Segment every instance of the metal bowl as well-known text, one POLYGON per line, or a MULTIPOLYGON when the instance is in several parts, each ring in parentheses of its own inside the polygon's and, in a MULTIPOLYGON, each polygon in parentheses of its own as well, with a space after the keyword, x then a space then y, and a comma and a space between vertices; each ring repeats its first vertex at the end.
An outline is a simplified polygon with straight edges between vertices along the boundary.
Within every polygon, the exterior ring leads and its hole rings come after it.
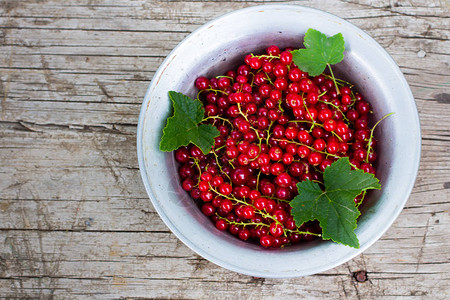
POLYGON ((327 270, 346 262, 366 249, 381 237, 399 215, 409 196, 414 184, 419 165, 421 141, 419 119, 413 96, 405 79, 395 62, 383 48, 363 31, 346 21, 323 11, 294 5, 265 5, 238 10, 227 14, 200 27, 179 44, 168 56, 155 74, 145 96, 140 114, 137 135, 137 150, 141 174, 146 189, 155 209, 172 232, 191 249, 211 262, 233 271, 258 277, 283 278, 309 275, 327 270), (331 35, 342 32, 346 45, 345 60, 333 67, 338 77, 343 77, 351 81, 372 105, 375 120, 391 112, 396 113, 382 122, 375 132, 379 140, 377 173, 383 190, 371 193, 368 205, 364 207, 356 232, 360 245, 359 250, 327 241, 320 241, 271 250, 242 241, 225 232, 218 231, 209 219, 202 214, 194 202, 181 187, 177 173, 177 164, 172 153, 164 153, 159 150, 159 144, 166 121, 171 112, 171 105, 167 92, 173 90, 195 97, 194 81, 199 76, 219 75, 243 60, 245 54, 256 52, 274 44, 281 48, 289 46, 301 47, 304 34, 309 27, 331 35))

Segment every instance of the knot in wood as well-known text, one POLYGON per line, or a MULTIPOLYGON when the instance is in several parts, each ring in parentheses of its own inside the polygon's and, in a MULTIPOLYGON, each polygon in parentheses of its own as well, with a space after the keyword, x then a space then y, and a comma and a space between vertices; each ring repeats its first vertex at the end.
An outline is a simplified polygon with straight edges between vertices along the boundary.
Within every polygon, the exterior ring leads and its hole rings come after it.
POLYGON ((363 270, 355 272, 354 272, 353 276, 355 279, 355 280, 359 282, 363 282, 367 281, 368 277, 367 279, 367 272, 363 270))

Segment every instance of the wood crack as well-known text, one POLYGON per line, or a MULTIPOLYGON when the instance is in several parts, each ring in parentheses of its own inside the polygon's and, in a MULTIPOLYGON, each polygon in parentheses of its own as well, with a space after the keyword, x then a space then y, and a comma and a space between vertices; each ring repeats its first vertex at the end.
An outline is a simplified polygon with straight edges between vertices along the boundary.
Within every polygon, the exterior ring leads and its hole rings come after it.
POLYGON ((134 135, 134 133, 118 129, 118 127, 123 126, 136 128, 136 125, 128 123, 118 123, 99 125, 92 125, 70 124, 37 123, 20 120, 16 122, 6 121, 0 121, 0 128, 5 125, 10 128, 17 130, 23 130, 36 133, 40 133, 64 130, 83 132, 97 132, 114 134, 127 135, 134 135), (19 126, 13 126, 17 124, 19 126))
POLYGON ((157 230, 126 230, 128 229, 115 230, 103 229, 105 230, 91 229, 84 229, 86 228, 80 229, 76 228, 70 229, 47 228, 16 228, 0 227, 0 231, 5 231, 28 232, 61 232, 68 233, 66 232, 93 233, 131 233, 129 234, 137 233, 141 233, 164 234, 172 234, 170 230, 163 230, 165 231, 157 230))

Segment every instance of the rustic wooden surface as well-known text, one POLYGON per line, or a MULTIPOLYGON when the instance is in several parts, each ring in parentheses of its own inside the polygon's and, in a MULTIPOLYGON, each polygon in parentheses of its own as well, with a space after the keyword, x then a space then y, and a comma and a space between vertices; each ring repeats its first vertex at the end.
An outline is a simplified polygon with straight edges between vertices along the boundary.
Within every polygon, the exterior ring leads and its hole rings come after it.
POLYGON ((450 41, 450 2, 446 0, 398 0, 210 1, 128 1, 122 0, 30 1, 2 0, 0 4, 0 298, 202 298, 258 299, 262 298, 373 299, 384 297, 392 298, 443 299, 450 297, 449 229, 450 161, 450 41), (406 76, 415 97, 422 125, 422 159, 416 185, 404 210, 389 231, 367 251, 345 264, 317 275, 292 279, 259 279, 227 271, 203 259, 184 246, 165 226, 150 203, 140 178, 135 149, 136 126, 141 103, 152 76, 166 55, 186 36, 200 25, 226 12, 267 2, 294 3, 326 10, 355 24, 370 34, 391 54, 406 76), (354 274, 359 271, 367 271, 367 281, 357 281, 354 274))

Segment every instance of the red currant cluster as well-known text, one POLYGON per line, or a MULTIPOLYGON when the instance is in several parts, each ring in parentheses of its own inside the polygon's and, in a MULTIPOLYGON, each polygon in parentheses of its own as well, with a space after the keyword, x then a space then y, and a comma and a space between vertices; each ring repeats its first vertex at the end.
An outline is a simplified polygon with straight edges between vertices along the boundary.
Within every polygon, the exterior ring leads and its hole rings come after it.
MULTIPOLYGON (((196 145, 178 148, 175 153, 175 158, 181 165, 179 169, 183 189, 189 192, 192 198, 198 201, 202 212, 211 219, 219 230, 227 230, 241 239, 258 241, 263 247, 279 247, 315 239, 322 231, 317 221, 297 225, 290 213, 290 202, 298 193, 296 183, 307 179, 323 183, 323 171, 340 157, 348 156, 353 168, 360 168, 366 172, 375 173, 373 164, 376 158, 374 149, 376 142, 368 126, 370 106, 361 95, 352 90, 352 84, 325 74, 314 77, 310 77, 293 63, 290 49, 281 50, 275 46, 269 46, 263 55, 248 54, 245 58, 245 63, 221 76, 211 78, 199 77, 194 84, 199 90, 198 98, 204 103, 206 115, 205 122, 215 125, 220 133, 211 152, 205 156, 196 145)), ((363 200, 363 194, 354 199, 358 206, 363 200)))

